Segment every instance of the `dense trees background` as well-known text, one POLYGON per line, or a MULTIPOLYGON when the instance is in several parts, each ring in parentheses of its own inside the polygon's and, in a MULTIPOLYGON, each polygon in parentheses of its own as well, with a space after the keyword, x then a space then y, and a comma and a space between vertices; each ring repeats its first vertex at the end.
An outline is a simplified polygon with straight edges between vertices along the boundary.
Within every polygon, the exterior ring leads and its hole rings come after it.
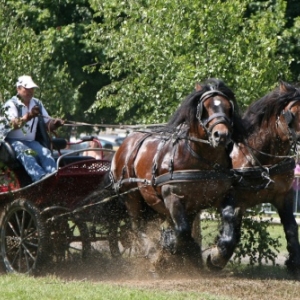
POLYGON ((36 94, 46 105, 52 115, 62 117, 68 120, 110 124, 160 123, 166 121, 186 95, 190 93, 194 87, 195 82, 204 80, 209 77, 221 78, 234 90, 241 106, 245 107, 250 103, 274 88, 280 78, 294 83, 299 81, 300 67, 300 7, 297 0, 274 0, 260 1, 238 0, 179 0, 88 0, 62 0, 58 1, 42 0, 0 0, 0 101, 3 102, 15 93, 15 83, 18 76, 24 74, 31 74, 40 86, 36 94))

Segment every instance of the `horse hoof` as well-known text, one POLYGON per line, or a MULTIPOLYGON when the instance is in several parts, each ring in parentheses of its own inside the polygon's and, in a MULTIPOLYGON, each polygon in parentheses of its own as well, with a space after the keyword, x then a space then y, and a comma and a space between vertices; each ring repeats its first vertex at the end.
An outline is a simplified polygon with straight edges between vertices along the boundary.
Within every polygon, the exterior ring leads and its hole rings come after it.
POLYGON ((162 229, 161 233, 160 242, 161 245, 163 249, 168 251, 172 254, 177 254, 176 238, 175 233, 173 229, 168 228, 166 229, 162 229))

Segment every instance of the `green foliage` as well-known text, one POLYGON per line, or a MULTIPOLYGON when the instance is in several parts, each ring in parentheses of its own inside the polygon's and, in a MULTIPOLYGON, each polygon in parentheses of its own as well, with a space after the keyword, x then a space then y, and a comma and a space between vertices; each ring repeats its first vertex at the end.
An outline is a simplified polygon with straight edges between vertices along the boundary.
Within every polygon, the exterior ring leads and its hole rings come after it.
POLYGON ((272 238, 268 229, 272 220, 264 220, 261 215, 254 215, 250 215, 243 219, 241 240, 235 250, 234 256, 233 258, 235 262, 241 263, 242 258, 249 257, 249 263, 252 267, 256 264, 262 266, 263 262, 272 262, 273 265, 275 265, 275 260, 279 252, 281 245, 279 241, 279 237, 272 238))
POLYGON ((152 1, 138 0, 118 1, 106 0, 102 1, 90 0, 91 5, 102 22, 92 24, 87 38, 88 44, 95 53, 97 48, 103 50, 107 59, 100 67, 101 72, 109 75, 111 83, 99 90, 97 100, 92 107, 92 111, 104 107, 116 107, 120 121, 125 119, 129 123, 138 122, 142 123, 166 121, 186 95, 191 92, 196 81, 202 81, 209 77, 221 78, 234 90, 241 104, 245 106, 274 87, 279 78, 290 79, 289 66, 292 60, 288 53, 279 53, 278 46, 286 43, 283 30, 285 23, 285 1, 265 1, 263 9, 254 10, 246 20, 245 16, 249 13, 249 6, 253 1, 231 0, 227 1, 163 0, 152 1))
POLYGON ((1 47, 0 56, 2 71, 0 75, 0 99, 2 103, 16 93, 16 88, 15 84, 18 76, 25 74, 31 75, 41 88, 36 91, 36 96, 42 99, 53 116, 59 116, 63 117, 67 111, 71 112, 75 110, 76 101, 56 101, 65 97, 74 100, 74 90, 70 76, 66 69, 66 64, 52 64, 52 52, 48 44, 52 44, 53 40, 51 41, 44 39, 44 35, 37 35, 32 28, 20 26, 21 21, 18 15, 14 15, 11 10, 8 16, 5 11, 9 11, 6 6, 1 6, 5 8, 0 13, 4 22, 0 22, 0 26, 2 26, 2 31, 5 30, 7 34, 6 36, 2 35, 0 42, 1 47))
POLYGON ((218 1, 206 0, 202 1, 190 0, 134 0, 119 1, 113 0, 63 0, 59 1, 39 0, 0 0, 0 61, 2 69, 0 77, 0 101, 2 102, 15 93, 15 84, 17 76, 24 74, 31 74, 41 87, 39 95, 49 108, 49 112, 58 116, 79 121, 102 123, 162 123, 170 117, 181 102, 193 89, 196 82, 212 77, 223 79, 236 93, 239 103, 244 107, 273 88, 280 78, 289 81, 298 79, 300 66, 299 51, 299 15, 298 2, 294 0, 263 1, 238 0, 218 1))
POLYGON ((0 102, 5 101, 16 93, 15 83, 18 76, 25 74, 31 75, 41 88, 34 94, 43 101, 52 116, 82 121, 87 121, 83 113, 94 100, 99 84, 95 87, 90 87, 103 75, 99 74, 93 74, 92 83, 88 74, 84 75, 83 66, 91 61, 91 53, 85 50, 81 38, 85 30, 85 26, 91 22, 92 12, 87 0, 79 0, 73 1, 63 0, 58 3, 46 0, 38 1, 31 0, 21 1, 12 1, 0 0, 0 7, 0 59, 2 70, 0 77, 0 102))

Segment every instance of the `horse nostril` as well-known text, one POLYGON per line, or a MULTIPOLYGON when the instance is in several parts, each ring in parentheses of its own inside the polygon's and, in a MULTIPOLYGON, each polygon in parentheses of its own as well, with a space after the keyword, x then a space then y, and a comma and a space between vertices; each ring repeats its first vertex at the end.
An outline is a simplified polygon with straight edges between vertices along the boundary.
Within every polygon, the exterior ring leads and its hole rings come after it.
POLYGON ((216 131, 213 134, 213 138, 215 142, 219 144, 223 144, 227 142, 227 138, 228 138, 226 134, 222 132, 216 131))
POLYGON ((213 134, 213 135, 215 139, 219 139, 220 137, 220 135, 218 131, 215 131, 213 134))

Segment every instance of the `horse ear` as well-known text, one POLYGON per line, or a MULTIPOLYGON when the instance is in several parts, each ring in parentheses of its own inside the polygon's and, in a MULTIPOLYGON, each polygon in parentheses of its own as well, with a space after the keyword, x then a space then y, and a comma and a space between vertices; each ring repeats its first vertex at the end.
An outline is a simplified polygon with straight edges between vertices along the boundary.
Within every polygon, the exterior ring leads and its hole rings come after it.
POLYGON ((281 80, 279 82, 279 90, 282 94, 282 92, 285 93, 287 92, 287 88, 285 82, 281 80))
POLYGON ((201 87, 200 83, 197 82, 195 85, 195 90, 198 91, 202 90, 202 85, 201 87))
POLYGON ((288 83, 281 80, 279 83, 280 83, 279 87, 279 91, 284 93, 288 93, 286 92, 291 91, 295 89, 292 85, 288 83))

